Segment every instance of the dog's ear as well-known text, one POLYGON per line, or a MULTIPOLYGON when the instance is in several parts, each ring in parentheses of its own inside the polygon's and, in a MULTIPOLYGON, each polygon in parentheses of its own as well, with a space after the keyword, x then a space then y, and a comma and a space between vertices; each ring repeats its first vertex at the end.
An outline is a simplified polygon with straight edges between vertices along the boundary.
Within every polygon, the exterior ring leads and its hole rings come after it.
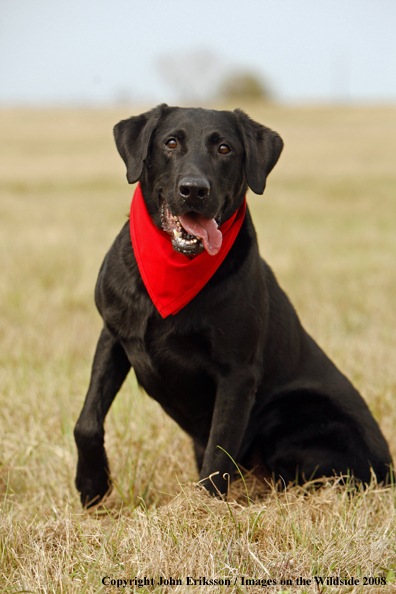
POLYGON ((166 104, 161 104, 149 111, 137 116, 121 121, 113 129, 116 146, 127 167, 127 179, 130 184, 134 183, 139 180, 142 173, 143 165, 148 153, 150 142, 156 126, 168 107, 166 104))
POLYGON ((245 151, 245 174, 248 185, 255 194, 263 194, 266 184, 266 179, 278 160, 283 148, 283 142, 280 136, 275 132, 251 119, 241 109, 237 109, 232 112, 236 115, 239 127, 243 140, 245 151))

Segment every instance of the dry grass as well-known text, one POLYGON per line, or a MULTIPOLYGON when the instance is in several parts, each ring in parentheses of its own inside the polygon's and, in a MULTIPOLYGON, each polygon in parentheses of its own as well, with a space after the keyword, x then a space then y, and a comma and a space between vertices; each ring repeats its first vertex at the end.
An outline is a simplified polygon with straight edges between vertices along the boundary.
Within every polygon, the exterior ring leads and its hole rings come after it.
MULTIPOLYGON (((93 304, 93 289, 100 262, 128 213, 131 190, 126 184, 123 165, 113 145, 110 128, 130 110, 106 111, 0 111, 2 134, 0 140, 0 261, 2 276, 0 287, 0 383, 1 389, 0 440, 1 505, 0 592, 80 593, 126 591, 228 591, 357 592, 396 592, 394 576, 396 569, 395 490, 374 488, 349 496, 347 490, 326 483, 319 491, 292 489, 285 493, 266 492, 259 498, 260 486, 248 479, 248 490, 253 501, 249 506, 242 483, 234 485, 229 502, 213 500, 190 483, 197 479, 189 439, 137 386, 132 373, 108 415, 106 442, 116 486, 106 508, 98 514, 82 512, 73 482, 76 458, 72 432, 88 383, 92 357, 101 324, 93 304), (183 585, 119 588, 101 585, 102 577, 121 579, 173 577, 183 579, 183 585), (359 586, 296 585, 296 578, 312 579, 316 575, 360 578, 359 586), (186 576, 233 580, 230 587, 186 585, 186 576), (277 586, 243 585, 241 578, 277 579, 277 586), (387 586, 362 585, 362 577, 386 577, 387 586), (281 578, 293 580, 293 586, 280 585, 281 578)), ((364 395, 396 455, 395 295, 396 291, 396 178, 393 159, 396 140, 396 108, 282 108, 253 106, 249 113, 281 133, 287 147, 269 181, 265 197, 249 196, 263 254, 292 299, 306 327, 364 395)))

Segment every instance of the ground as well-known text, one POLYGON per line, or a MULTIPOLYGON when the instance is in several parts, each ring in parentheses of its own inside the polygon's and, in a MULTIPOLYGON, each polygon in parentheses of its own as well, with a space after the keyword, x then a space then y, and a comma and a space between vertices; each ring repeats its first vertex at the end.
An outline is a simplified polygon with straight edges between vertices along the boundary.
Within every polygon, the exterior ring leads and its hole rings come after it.
MULTIPOLYGON (((72 432, 88 385, 92 356, 102 324, 93 304, 93 288, 102 258, 127 217, 133 189, 127 185, 124 166, 114 146, 111 129, 116 122, 140 110, 127 108, 115 110, 2 110, 0 148, 0 263, 2 279, 0 285, 0 439, 1 505, 0 592, 90 593, 124 591, 253 592, 265 589, 275 592, 396 592, 394 577, 396 552, 395 490, 374 487, 353 495, 329 483, 318 491, 291 489, 286 493, 262 492, 260 485, 247 478, 248 501, 242 480, 234 488, 228 502, 214 500, 191 483, 197 480, 190 440, 137 386, 132 372, 113 405, 106 422, 106 445, 116 486, 107 506, 96 513, 82 512, 74 483, 76 455, 72 432), (345 587, 316 583, 315 578, 355 578, 345 587), (199 582, 199 578, 231 580, 229 587, 199 582), (182 584, 157 585, 161 579, 182 580, 182 584), (187 576, 197 581, 187 586, 187 576)), ((286 148, 269 179, 264 196, 247 195, 263 254, 298 311, 304 326, 363 394, 388 441, 396 460, 396 334, 396 179, 394 153, 396 142, 396 107, 281 107, 256 104, 246 108, 251 116, 282 134, 286 148)))

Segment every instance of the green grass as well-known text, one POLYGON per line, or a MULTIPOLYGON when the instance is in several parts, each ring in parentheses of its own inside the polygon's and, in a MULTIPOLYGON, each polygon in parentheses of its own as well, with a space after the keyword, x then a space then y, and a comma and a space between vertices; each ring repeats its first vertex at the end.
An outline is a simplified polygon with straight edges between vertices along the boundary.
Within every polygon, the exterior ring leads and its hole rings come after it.
MULTIPOLYGON (((111 127, 129 111, 7 111, 0 112, 1 134, 0 215, 0 479, 0 592, 89 593, 118 591, 100 584, 102 578, 183 578, 187 576, 238 579, 233 587, 201 586, 129 587, 119 591, 287 592, 396 592, 395 491, 372 488, 353 496, 329 483, 317 492, 300 489, 262 494, 252 478, 246 480, 252 504, 248 506, 242 481, 234 486, 229 502, 214 500, 191 484, 197 479, 190 440, 138 386, 131 372, 106 420, 106 444, 116 488, 99 514, 82 512, 74 484, 76 455, 72 432, 88 385, 92 358, 102 324, 93 304, 94 283, 103 256, 126 219, 132 192, 112 139, 111 127), (315 576, 386 577, 387 586, 359 585, 348 590, 334 587, 295 586, 296 577, 311 579, 315 576), (266 587, 242 585, 240 578, 277 579, 277 586, 266 587), (294 580, 292 586, 280 583, 281 578, 294 580)), ((285 151, 268 181, 264 196, 248 195, 262 252, 295 306, 306 328, 362 393, 382 428, 396 459, 395 295, 396 291, 396 176, 393 157, 396 140, 396 108, 263 107, 256 104, 248 110, 251 116, 277 130, 285 140, 285 151)))

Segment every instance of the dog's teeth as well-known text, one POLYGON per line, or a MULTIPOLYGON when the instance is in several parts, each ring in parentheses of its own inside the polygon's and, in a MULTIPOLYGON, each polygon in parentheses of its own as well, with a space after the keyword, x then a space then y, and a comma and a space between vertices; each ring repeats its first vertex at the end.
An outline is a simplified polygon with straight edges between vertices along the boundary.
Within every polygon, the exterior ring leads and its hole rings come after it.
POLYGON ((174 230, 174 237, 177 237, 178 238, 182 236, 182 233, 180 231, 176 230, 174 230))

